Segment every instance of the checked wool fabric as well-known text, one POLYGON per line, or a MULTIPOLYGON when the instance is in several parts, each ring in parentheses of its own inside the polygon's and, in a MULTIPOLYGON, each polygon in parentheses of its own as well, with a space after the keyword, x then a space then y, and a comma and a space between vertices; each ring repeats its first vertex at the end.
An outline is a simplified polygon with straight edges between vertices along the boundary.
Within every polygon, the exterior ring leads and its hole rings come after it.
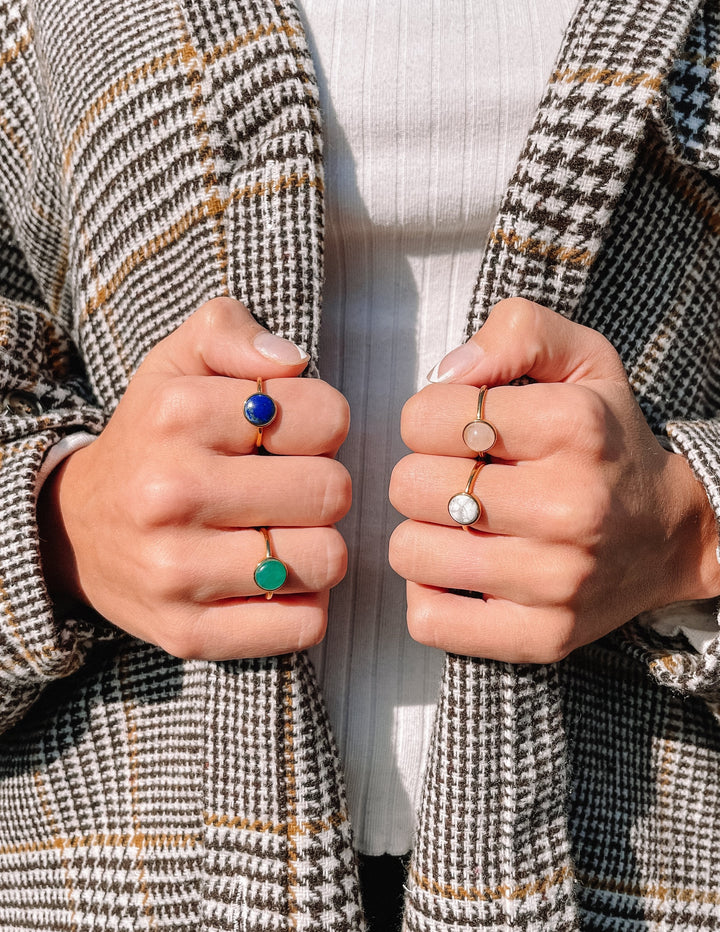
MULTIPOLYGON (((552 667, 525 667, 448 657, 407 901, 406 926, 413 930, 496 928, 634 930, 718 928, 720 913, 714 864, 719 827, 720 735, 706 703, 678 695, 702 696, 717 709, 720 644, 716 638, 702 655, 655 637, 639 624, 552 667), (644 660, 657 681, 676 690, 660 689, 627 656, 644 660)), ((666 433, 690 461, 718 511, 718 288, 718 234, 717 79, 719 9, 715 4, 601 2, 580 4, 490 238, 468 323, 468 335, 479 327, 495 301, 519 293, 604 333, 620 352, 642 409, 656 433, 666 433)))
POLYGON ((146 351, 207 299, 229 291, 246 302, 269 327, 314 350, 321 274, 322 191, 319 122, 312 68, 293 7, 249 2, 238 5, 83 2, 0 5, 0 120, 3 388, 30 394, 42 410, 2 419, 2 623, 0 633, 0 706, 4 735, 0 757, 0 929, 221 929, 360 929, 355 863, 337 758, 312 674, 303 656, 224 664, 183 663, 147 646, 115 635, 92 619, 55 616, 43 587, 33 518, 35 478, 47 449, 69 430, 100 431, 146 351))
MULTIPOLYGON (((363 924, 341 770, 312 670, 303 655, 228 663, 182 662, 116 632, 96 617, 54 610, 43 585, 35 513, 36 476, 50 447, 73 430, 101 431, 145 353, 206 300, 224 292, 245 301, 262 323, 317 353, 322 266, 321 126, 312 66, 296 10, 288 0, 114 0, 0 0, 0 388, 10 405, 0 420, 0 731, 0 930, 362 930, 363 924)), ((681 931, 720 928, 717 882, 720 833, 720 638, 700 653, 639 621, 558 663, 534 668, 448 656, 404 910, 406 932, 467 932, 471 929, 681 931)), ((471 334, 498 299, 520 293, 603 332, 618 349, 651 427, 687 457, 720 515, 718 270, 720 266, 720 10, 710 0, 590 0, 580 3, 491 236, 467 324, 471 334)))

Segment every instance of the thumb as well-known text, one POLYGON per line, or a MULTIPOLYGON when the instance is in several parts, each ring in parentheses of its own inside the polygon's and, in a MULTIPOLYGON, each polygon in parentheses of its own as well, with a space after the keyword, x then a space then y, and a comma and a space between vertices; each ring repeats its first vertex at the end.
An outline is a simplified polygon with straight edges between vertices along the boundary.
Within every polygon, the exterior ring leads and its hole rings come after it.
POLYGON ((479 385, 505 385, 526 375, 539 382, 578 382, 599 379, 625 378, 622 362, 611 344, 598 332, 569 320, 556 312, 526 299, 512 298, 500 302, 491 311, 484 325, 464 344, 452 350, 428 375, 429 381, 479 385))
POLYGON ((289 341, 274 335, 258 323, 242 303, 227 297, 218 297, 204 304, 175 330, 152 349, 142 364, 143 371, 179 375, 217 375, 237 378, 262 379, 298 376, 308 363, 309 356, 303 349, 289 341))

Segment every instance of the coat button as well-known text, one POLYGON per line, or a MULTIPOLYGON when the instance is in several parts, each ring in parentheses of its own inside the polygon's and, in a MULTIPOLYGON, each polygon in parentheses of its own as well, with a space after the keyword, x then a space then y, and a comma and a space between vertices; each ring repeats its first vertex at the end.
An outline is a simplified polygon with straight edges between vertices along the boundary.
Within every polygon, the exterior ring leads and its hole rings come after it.
POLYGON ((44 407, 40 400, 35 396, 28 392, 20 390, 15 390, 3 395, 0 404, 1 413, 6 415, 27 416, 38 416, 44 412, 44 407))

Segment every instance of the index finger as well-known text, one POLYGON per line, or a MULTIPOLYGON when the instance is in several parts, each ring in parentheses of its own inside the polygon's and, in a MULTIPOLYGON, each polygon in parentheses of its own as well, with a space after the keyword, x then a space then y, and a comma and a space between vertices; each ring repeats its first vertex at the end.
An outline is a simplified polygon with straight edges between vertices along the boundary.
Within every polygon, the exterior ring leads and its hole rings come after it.
MULTIPOLYGON (((519 386, 503 386, 487 389, 484 400, 483 419, 492 425, 496 434, 496 441, 486 452, 493 458, 511 462, 538 459, 551 455, 567 444, 567 439, 581 437, 588 428, 591 403, 596 414, 599 399, 591 389, 577 384, 533 383, 519 386)), ((465 457, 479 455, 464 441, 464 427, 478 420, 479 389, 473 386, 450 383, 446 384, 430 384, 408 400, 403 409, 401 423, 402 440, 412 451, 424 454, 465 457)))
MULTIPOLYGON (((249 421, 244 413, 245 400, 259 393, 257 382, 216 376, 188 376, 173 380, 166 391, 165 404, 169 414, 162 420, 169 433, 181 429, 191 434, 194 440, 208 448, 224 454, 250 454, 257 450, 258 427, 249 421)), ((265 451, 273 454, 302 456, 335 455, 346 437, 349 425, 349 406, 344 396, 326 383, 316 379, 269 379, 261 384, 262 393, 274 402, 275 416, 262 430, 261 443, 265 451)))

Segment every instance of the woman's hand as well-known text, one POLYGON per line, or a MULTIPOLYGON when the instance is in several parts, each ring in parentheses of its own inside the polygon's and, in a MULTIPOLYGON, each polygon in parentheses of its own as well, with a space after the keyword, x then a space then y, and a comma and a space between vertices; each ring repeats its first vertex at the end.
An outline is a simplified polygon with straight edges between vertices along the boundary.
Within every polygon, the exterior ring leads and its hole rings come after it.
POLYGON ((408 625, 414 639, 449 651, 515 662, 551 662, 623 624, 640 612, 681 600, 710 597, 720 593, 716 522, 704 490, 682 457, 665 451, 656 440, 637 405, 617 353, 601 335, 530 302, 515 298, 498 304, 481 330, 440 364, 434 383, 410 399, 403 410, 402 436, 414 453, 401 460, 392 476, 390 495, 393 506, 410 519, 396 528, 390 543, 390 563, 408 582, 408 625), (464 425, 476 417, 479 385, 489 384, 484 417, 496 427, 498 438, 491 451, 492 462, 480 470, 473 490, 483 512, 469 532, 456 525, 446 510, 450 496, 464 489, 475 459, 461 437, 464 425), (537 383, 511 387, 506 383, 527 374, 537 383), (484 594, 480 600, 448 590, 470 590, 484 594))
POLYGON ((328 590, 345 575, 345 543, 332 525, 348 511, 351 499, 350 475, 333 457, 346 436, 349 422, 348 404, 340 394, 322 381, 298 378, 308 359, 297 347, 266 332, 240 303, 223 298, 210 301, 151 351, 138 370, 102 434, 87 447, 73 454, 52 474, 42 493, 39 513, 44 539, 43 560, 50 589, 82 600, 119 627, 180 657, 218 660, 290 652, 318 642, 325 632, 328 590), (263 433, 263 446, 273 457, 256 453, 256 430, 243 416, 244 399, 257 391, 257 377, 264 379, 263 390, 277 402, 278 415, 263 433), (265 542, 257 527, 268 527, 274 555, 289 567, 288 580, 270 601, 253 581, 254 568, 265 555, 265 542))

